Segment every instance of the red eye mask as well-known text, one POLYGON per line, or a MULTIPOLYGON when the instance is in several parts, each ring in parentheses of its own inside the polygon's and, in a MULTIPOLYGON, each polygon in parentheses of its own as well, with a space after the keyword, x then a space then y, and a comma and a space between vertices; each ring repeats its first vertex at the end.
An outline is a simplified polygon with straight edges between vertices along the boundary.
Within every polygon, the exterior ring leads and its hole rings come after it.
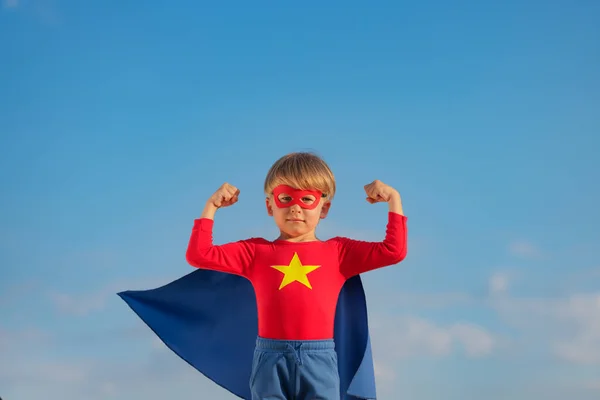
POLYGON ((273 189, 274 200, 278 208, 285 208, 290 207, 295 204, 297 204, 302 208, 311 210, 317 207, 319 203, 322 196, 322 192, 317 190, 299 190, 286 185, 280 185, 273 189), (312 196, 316 199, 312 203, 308 204, 302 201, 302 198, 306 196, 312 196), (291 201, 281 202, 278 195, 284 194, 291 197, 291 201))

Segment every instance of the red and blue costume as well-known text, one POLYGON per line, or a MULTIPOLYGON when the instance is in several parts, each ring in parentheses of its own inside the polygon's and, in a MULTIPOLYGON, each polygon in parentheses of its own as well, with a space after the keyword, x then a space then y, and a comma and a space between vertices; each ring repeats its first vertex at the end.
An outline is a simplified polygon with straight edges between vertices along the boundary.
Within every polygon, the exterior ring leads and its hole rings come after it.
MULTIPOLYGON (((295 242, 255 238, 219 245, 212 244, 213 220, 197 219, 194 223, 186 255, 186 260, 198 270, 166 286, 148 291, 127 291, 119 294, 150 328, 177 354, 215 382, 242 398, 250 399, 248 383, 252 372, 253 351, 257 338, 294 341, 335 340, 340 382, 341 399, 375 398, 375 386, 368 328, 366 302, 359 274, 402 261, 406 255, 407 247, 406 217, 389 211, 385 239, 381 242, 367 242, 338 237, 323 241, 295 242)), ((310 191, 296 191, 290 202, 277 203, 280 208, 297 204, 308 209, 316 205, 302 204, 301 197, 307 194, 321 195, 310 191)))
POLYGON ((302 242, 298 243, 282 240, 268 241, 259 237, 221 245, 213 245, 212 240, 213 221, 209 219, 197 219, 193 227, 186 258, 192 266, 238 275, 248 279, 252 283, 256 296, 258 315, 258 335, 265 338, 295 340, 333 339, 335 311, 339 293, 346 280, 361 273, 400 262, 406 254, 406 238, 405 217, 390 211, 386 236, 384 242, 367 242, 338 237, 323 241, 302 242))

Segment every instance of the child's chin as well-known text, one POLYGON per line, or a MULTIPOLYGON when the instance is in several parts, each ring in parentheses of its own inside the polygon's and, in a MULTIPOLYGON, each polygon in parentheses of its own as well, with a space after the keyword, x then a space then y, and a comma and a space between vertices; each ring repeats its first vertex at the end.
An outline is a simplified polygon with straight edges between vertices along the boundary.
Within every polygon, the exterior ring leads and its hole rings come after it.
POLYGON ((294 236, 299 236, 307 233, 308 231, 307 229, 298 227, 297 229, 286 227, 286 228, 284 231, 286 234, 293 237, 294 236))

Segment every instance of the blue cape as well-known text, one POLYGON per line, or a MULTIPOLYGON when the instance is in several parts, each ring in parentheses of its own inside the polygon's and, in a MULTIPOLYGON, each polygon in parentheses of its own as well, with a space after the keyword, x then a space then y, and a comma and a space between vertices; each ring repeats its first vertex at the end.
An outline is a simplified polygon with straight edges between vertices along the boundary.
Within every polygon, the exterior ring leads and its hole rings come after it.
MULTIPOLYGON (((249 280, 241 276, 202 269, 197 270, 161 287, 149 290, 128 290, 118 294, 152 331, 176 354, 208 378, 240 398, 251 400, 249 384, 254 349, 258 332, 258 320, 255 293, 249 280)), ((360 275, 347 280, 340 293, 336 310, 334 336, 338 358, 341 400, 376 399, 376 391, 365 295, 360 275)))

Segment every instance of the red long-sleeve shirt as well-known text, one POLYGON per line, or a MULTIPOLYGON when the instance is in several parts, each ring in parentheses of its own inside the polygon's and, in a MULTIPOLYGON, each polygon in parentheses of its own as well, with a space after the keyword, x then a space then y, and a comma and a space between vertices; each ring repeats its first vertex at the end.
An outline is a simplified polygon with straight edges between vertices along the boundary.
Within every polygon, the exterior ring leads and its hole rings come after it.
POLYGON ((258 335, 265 338, 292 340, 312 340, 333 338, 335 313, 339 293, 346 279, 358 274, 400 262, 405 258, 407 250, 407 217, 389 211, 385 239, 381 242, 369 242, 337 237, 324 241, 301 242, 297 243, 281 240, 270 241, 260 238, 253 238, 220 245, 212 245, 213 219, 195 219, 186 255, 187 262, 194 267, 215 270, 240 275, 249 279, 255 289, 258 311, 258 335))

